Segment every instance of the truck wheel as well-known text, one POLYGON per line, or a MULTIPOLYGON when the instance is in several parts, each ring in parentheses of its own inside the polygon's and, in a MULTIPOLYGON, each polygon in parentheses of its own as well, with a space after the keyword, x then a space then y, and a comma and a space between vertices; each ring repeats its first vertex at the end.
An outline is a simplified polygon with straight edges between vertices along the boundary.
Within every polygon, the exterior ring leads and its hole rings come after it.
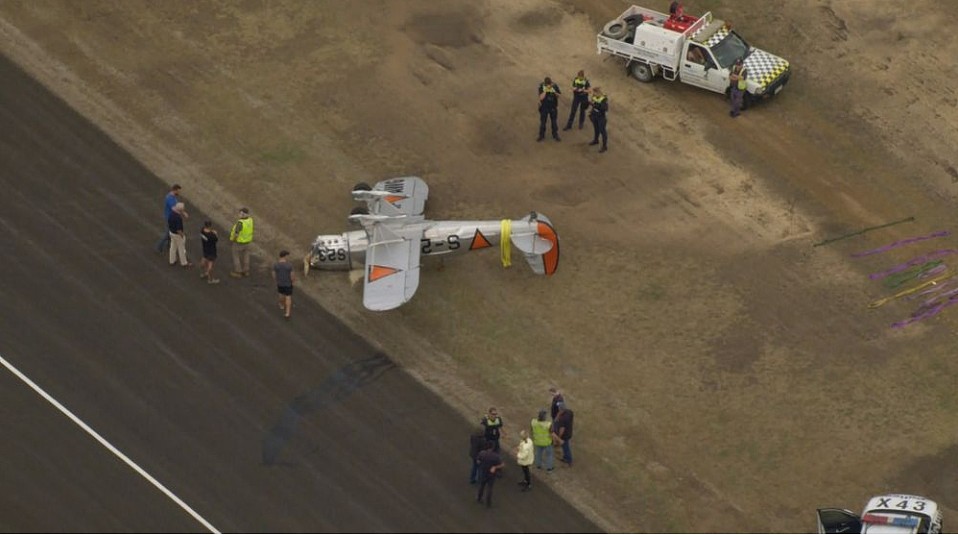
POLYGON ((351 191, 369 191, 372 189, 367 183, 363 182, 359 182, 353 187, 351 191))
POLYGON ((618 40, 624 38, 628 32, 628 25, 623 19, 614 19, 605 25, 602 34, 612 39, 618 40))
POLYGON ((635 61, 629 67, 631 74, 638 80, 645 83, 651 82, 655 77, 650 65, 641 62, 635 61))

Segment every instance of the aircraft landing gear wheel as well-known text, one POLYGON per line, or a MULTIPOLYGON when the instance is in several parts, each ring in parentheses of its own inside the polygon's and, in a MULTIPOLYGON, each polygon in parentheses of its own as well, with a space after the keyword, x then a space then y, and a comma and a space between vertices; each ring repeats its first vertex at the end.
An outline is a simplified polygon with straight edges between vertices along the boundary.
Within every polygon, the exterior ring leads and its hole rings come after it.
POLYGON ((364 207, 359 206, 355 207, 351 210, 350 215, 368 215, 369 213, 368 209, 365 207, 364 207))
POLYGON ((629 67, 630 73, 638 80, 645 83, 651 82, 654 78, 654 74, 649 64, 635 61, 629 67))
POLYGON ((351 191, 369 191, 372 189, 367 183, 363 182, 360 182, 355 185, 351 191))

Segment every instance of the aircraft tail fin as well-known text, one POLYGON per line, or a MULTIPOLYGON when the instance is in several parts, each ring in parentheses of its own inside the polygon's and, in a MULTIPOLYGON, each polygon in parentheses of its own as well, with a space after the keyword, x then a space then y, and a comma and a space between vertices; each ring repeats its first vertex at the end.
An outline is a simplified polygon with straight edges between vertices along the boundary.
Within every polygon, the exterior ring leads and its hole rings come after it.
POLYGON ((547 216, 533 212, 519 220, 525 224, 512 226, 510 233, 510 240, 514 246, 522 252, 533 271, 540 275, 553 275, 557 269, 559 257, 559 237, 547 216))

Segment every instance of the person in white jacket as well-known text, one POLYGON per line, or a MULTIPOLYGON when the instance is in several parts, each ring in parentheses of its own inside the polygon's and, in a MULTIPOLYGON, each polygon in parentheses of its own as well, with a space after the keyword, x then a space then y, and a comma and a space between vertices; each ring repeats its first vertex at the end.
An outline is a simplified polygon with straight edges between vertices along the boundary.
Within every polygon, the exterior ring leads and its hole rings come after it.
POLYGON ((521 491, 527 491, 531 489, 531 484, 530 467, 534 461, 533 443, 532 439, 528 436, 528 432, 522 429, 519 434, 520 436, 520 442, 517 447, 516 452, 517 463, 522 469, 524 479, 517 483, 522 487, 521 491))

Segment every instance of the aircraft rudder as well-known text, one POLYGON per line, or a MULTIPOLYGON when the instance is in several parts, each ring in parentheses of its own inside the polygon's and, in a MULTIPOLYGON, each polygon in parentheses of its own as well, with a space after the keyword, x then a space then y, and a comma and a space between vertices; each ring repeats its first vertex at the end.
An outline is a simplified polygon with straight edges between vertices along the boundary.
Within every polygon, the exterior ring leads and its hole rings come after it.
POLYGON ((556 272, 558 266, 559 256, 559 237, 549 218, 541 214, 533 213, 523 219, 533 224, 537 238, 545 240, 551 243, 551 247, 544 253, 539 254, 531 253, 525 254, 528 263, 536 274, 550 276, 556 272))

